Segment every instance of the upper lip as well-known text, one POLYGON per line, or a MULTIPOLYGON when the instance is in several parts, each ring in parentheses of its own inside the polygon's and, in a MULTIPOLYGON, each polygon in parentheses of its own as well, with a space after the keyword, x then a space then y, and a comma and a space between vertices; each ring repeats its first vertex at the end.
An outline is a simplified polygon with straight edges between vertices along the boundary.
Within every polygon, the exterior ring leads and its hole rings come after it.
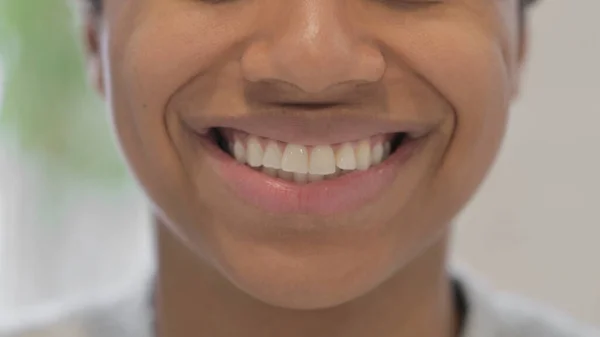
POLYGON ((416 121, 395 122, 387 120, 364 117, 339 115, 310 117, 302 116, 293 116, 282 114, 275 115, 247 116, 212 119, 210 125, 203 125, 194 121, 186 122, 196 133, 203 133, 211 128, 229 128, 245 132, 254 135, 286 143, 299 144, 310 146, 328 144, 334 144, 355 141, 378 135, 394 133, 405 133, 412 138, 416 138, 426 135, 434 126, 416 121))
POLYGON ((287 143, 307 145, 335 144, 363 139, 377 135, 395 133, 405 133, 414 138, 424 136, 441 122, 431 112, 429 104, 417 104, 407 95, 404 111, 392 114, 386 104, 385 93, 382 87, 374 84, 364 85, 353 83, 340 84, 329 89, 322 93, 306 93, 292 85, 276 81, 263 81, 249 84, 244 89, 245 104, 244 111, 199 114, 186 108, 180 116, 185 125, 197 133, 204 133, 212 128, 227 128, 239 130, 254 135, 287 143))

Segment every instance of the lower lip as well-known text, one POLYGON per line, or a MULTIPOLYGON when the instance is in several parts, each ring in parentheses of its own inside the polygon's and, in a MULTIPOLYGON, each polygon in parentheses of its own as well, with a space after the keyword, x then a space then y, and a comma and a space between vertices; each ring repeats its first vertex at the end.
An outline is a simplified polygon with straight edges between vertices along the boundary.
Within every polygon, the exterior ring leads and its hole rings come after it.
POLYGON ((271 213, 280 214, 308 214, 327 215, 355 210, 371 202, 383 193, 385 189, 389 187, 403 165, 414 153, 423 138, 412 140, 405 142, 384 162, 365 171, 355 171, 331 180, 326 180, 304 184, 299 184, 275 178, 255 170, 246 165, 238 163, 235 159, 225 153, 211 140, 206 137, 199 137, 201 142, 209 152, 209 159, 225 183, 243 200, 252 205, 271 213))

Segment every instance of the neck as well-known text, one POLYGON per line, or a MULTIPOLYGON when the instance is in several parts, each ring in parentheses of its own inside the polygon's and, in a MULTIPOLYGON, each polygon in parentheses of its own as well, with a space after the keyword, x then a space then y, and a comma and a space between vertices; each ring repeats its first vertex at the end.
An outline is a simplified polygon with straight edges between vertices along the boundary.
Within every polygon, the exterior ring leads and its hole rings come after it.
POLYGON ((302 311, 273 307, 250 297, 236 288, 226 280, 211 266, 191 252, 163 226, 159 226, 159 263, 156 305, 157 313, 158 337, 212 336, 261 337, 338 337, 399 337, 412 336, 435 337, 451 337, 457 334, 458 321, 453 299, 453 294, 450 280, 445 269, 447 238, 442 239, 376 289, 360 298, 337 307, 311 311, 302 311))

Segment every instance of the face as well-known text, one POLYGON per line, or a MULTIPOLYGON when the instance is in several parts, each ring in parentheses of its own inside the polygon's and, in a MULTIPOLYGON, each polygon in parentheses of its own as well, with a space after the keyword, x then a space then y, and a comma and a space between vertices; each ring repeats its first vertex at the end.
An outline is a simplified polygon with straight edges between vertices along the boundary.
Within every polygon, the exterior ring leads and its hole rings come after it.
POLYGON ((348 302, 372 290, 444 238, 453 217, 471 197, 493 162, 504 132, 509 105, 516 90, 521 45, 517 1, 483 0, 430 1, 300 0, 175 1, 171 0, 105 0, 104 11, 90 31, 91 40, 98 40, 97 48, 92 48, 91 59, 112 114, 115 130, 128 163, 152 202, 157 218, 203 261, 244 292, 266 303, 289 308, 325 308, 348 302))

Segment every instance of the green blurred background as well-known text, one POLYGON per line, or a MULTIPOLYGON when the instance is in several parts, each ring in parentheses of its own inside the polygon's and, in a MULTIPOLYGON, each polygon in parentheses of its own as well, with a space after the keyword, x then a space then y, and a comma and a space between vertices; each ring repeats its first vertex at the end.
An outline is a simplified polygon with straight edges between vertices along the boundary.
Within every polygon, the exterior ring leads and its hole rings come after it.
POLYGON ((147 218, 147 207, 123 164, 111 133, 110 118, 101 99, 92 88, 86 76, 75 0, 0 0, 0 334, 32 324, 42 324, 62 315, 67 315, 92 302, 110 301, 129 291, 138 280, 146 278, 152 266, 152 229, 147 218))
POLYGON ((4 141, 13 142, 26 156, 32 156, 37 163, 47 166, 48 172, 75 175, 80 179, 93 184, 120 184, 127 178, 110 136, 108 118, 98 97, 90 88, 84 72, 85 68, 77 29, 73 29, 78 22, 74 3, 64 0, 0 0, 0 56, 3 62, 5 92, 0 117, 0 133, 4 141))

